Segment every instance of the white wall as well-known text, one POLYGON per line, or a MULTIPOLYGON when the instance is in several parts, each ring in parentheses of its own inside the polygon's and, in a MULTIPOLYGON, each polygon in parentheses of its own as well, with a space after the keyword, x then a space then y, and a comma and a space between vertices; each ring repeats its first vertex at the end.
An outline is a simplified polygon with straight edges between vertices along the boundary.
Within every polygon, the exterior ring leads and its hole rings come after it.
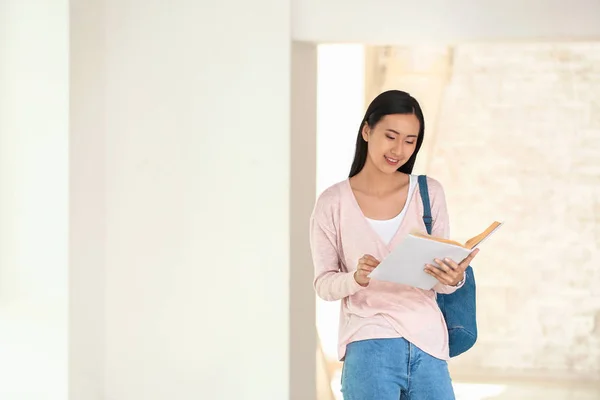
POLYGON ((453 73, 443 96, 436 142, 432 148, 429 173, 444 183, 452 222, 453 237, 466 239, 492 219, 506 221, 506 225, 485 247, 475 264, 478 293, 478 346, 455 360, 453 369, 463 375, 529 377, 558 381, 567 379, 597 382, 600 375, 600 277, 600 241, 599 182, 600 168, 600 42, 589 43, 483 44, 457 46, 454 51, 453 73), (523 268, 534 264, 540 268, 523 268))
POLYGON ((318 46, 317 134, 317 195, 328 187, 348 177, 355 150, 355 142, 359 127, 367 106, 364 100, 365 70, 365 61, 364 46, 357 44, 329 44, 318 46))
POLYGON ((291 34, 295 40, 322 42, 336 42, 382 44, 441 42, 447 44, 466 41, 499 40, 515 39, 519 40, 576 39, 600 37, 600 3, 596 0, 546 0, 542 1, 502 0, 429 0, 420 2, 404 0, 292 0, 293 29, 291 34))
POLYGON ((67 374, 68 184, 68 5, 66 1, 48 1, 5 0, 0 3, 0 378, 0 398, 13 400, 28 399, 64 399, 67 391, 67 374))
POLYGON ((173 3, 138 0, 106 0, 105 17, 106 47, 95 46, 98 51, 105 51, 106 175, 106 396, 107 400, 201 399, 286 399, 289 395, 289 286, 290 68, 290 11, 287 2, 263 0, 210 3, 180 0, 173 3))

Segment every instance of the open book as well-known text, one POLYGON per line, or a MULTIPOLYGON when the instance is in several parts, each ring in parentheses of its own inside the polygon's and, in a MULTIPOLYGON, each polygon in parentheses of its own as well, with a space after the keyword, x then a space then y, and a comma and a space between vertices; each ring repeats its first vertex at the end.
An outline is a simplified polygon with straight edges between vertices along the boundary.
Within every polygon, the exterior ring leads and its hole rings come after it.
POLYGON ((494 222, 483 232, 470 239, 464 244, 451 240, 435 237, 421 233, 411 233, 397 246, 391 252, 368 277, 378 280, 398 283, 408 285, 427 290, 431 289, 438 283, 437 279, 427 274, 424 270, 426 263, 437 267, 434 259, 440 259, 449 258, 458 263, 468 256, 474 249, 485 241, 504 224, 499 222, 494 222))

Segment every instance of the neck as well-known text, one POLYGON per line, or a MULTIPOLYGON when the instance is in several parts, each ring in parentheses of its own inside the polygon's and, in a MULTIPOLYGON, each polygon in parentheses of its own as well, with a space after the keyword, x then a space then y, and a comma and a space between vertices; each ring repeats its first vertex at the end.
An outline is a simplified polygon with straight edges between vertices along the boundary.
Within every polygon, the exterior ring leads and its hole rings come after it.
POLYGON ((388 174, 382 172, 373 165, 371 161, 368 158, 364 167, 356 176, 358 182, 363 189, 364 190, 372 194, 380 194, 385 193, 391 189, 389 188, 398 184, 398 173, 388 174))

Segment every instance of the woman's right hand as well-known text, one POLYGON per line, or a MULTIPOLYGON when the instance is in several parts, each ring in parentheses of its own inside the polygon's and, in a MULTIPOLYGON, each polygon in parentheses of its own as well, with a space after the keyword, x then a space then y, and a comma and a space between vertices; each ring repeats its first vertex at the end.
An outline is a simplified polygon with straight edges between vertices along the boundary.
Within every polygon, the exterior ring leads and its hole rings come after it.
POLYGON ((354 274, 354 278, 358 284, 364 287, 368 286, 370 279, 368 275, 381 263, 371 255, 366 254, 360 258, 358 262, 357 269, 354 274))

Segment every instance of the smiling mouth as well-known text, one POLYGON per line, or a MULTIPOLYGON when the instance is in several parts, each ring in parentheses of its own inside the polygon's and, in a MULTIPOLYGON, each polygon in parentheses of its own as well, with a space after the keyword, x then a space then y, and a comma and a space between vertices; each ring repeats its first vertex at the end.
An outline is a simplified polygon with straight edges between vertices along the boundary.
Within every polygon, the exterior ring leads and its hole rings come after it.
POLYGON ((388 164, 392 165, 396 165, 400 162, 398 161, 400 160, 392 158, 385 156, 384 157, 388 163, 388 164))

